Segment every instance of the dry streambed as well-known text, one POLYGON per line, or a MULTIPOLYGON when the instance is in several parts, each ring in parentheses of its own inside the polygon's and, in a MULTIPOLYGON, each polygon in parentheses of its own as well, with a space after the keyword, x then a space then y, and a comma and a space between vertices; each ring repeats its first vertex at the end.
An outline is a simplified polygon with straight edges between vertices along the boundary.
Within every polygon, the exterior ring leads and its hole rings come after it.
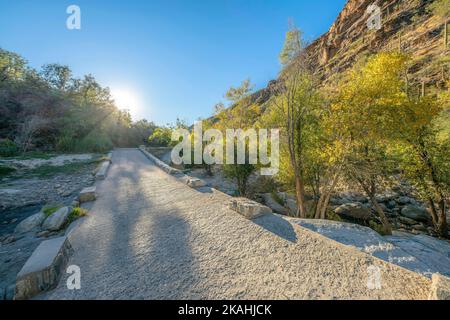
POLYGON ((76 204, 79 192, 85 187, 93 184, 95 180, 93 174, 104 156, 95 154, 76 154, 74 155, 59 155, 42 158, 0 160, 0 165, 15 168, 10 174, 0 176, 0 298, 11 298, 14 288, 15 277, 31 254, 43 240, 58 236, 64 232, 67 220, 74 218, 67 215, 64 223, 56 230, 45 230, 42 226, 45 222, 41 220, 40 226, 28 232, 21 232, 17 230, 22 222, 33 216, 38 216, 42 212, 45 205, 52 210, 47 211, 44 218, 56 213, 58 209, 76 204))

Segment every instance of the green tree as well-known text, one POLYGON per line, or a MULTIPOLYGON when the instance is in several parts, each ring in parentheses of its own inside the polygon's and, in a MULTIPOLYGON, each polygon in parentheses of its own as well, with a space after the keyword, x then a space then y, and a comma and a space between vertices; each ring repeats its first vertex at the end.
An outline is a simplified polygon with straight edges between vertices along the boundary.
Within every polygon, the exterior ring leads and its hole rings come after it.
POLYGON ((45 81, 46 81, 50 84, 55 88, 59 90, 64 91, 69 87, 72 76, 72 72, 68 66, 57 64, 47 64, 42 67, 41 75, 45 81))
MULTIPOLYGON (((255 122, 261 112, 258 107, 249 103, 249 98, 252 92, 253 85, 251 83, 249 79, 243 81, 239 87, 232 87, 226 92, 225 97, 232 103, 231 107, 218 114, 219 122, 215 123, 212 127, 221 130, 225 138, 226 136, 226 129, 240 129, 244 130, 254 126, 255 122)), ((256 166, 248 162, 248 153, 246 154, 246 164, 237 164, 236 157, 236 152, 234 152, 235 158, 233 164, 224 164, 223 167, 224 174, 235 181, 238 189, 238 193, 242 196, 249 196, 249 191, 248 182, 251 175, 255 170, 256 166)), ((248 141, 245 149, 248 151, 248 141)), ((235 147, 237 140, 235 138, 235 147)))
POLYGON ((15 53, 4 50, 0 48, 0 83, 8 80, 15 81, 22 79, 27 70, 26 69, 27 62, 22 57, 15 53))
POLYGON ((338 131, 341 142, 338 147, 344 148, 338 151, 344 159, 343 168, 347 176, 361 187, 369 198, 383 225, 383 231, 386 235, 391 233, 391 226, 384 212, 376 200, 376 193, 379 192, 381 183, 389 177, 392 171, 392 165, 386 149, 389 137, 386 133, 387 128, 392 125, 392 110, 404 101, 405 95, 402 91, 404 84, 401 77, 406 61, 406 57, 399 53, 381 53, 369 59, 366 63, 357 65, 345 80, 341 82, 338 88, 339 93, 336 101, 332 106, 334 121, 334 128, 338 131))
POLYGON ((303 218, 307 217, 308 212, 305 203, 305 186, 307 179, 308 166, 310 163, 308 160, 309 149, 312 144, 318 121, 320 107, 322 103, 321 95, 317 89, 317 85, 313 77, 310 72, 304 57, 301 57, 302 52, 299 52, 296 59, 282 70, 280 83, 272 88, 275 96, 272 100, 273 105, 279 114, 278 118, 283 120, 280 125, 284 130, 283 135, 285 139, 289 157, 289 163, 292 169, 294 178, 298 210, 297 215, 303 218))
POLYGON ((289 29, 286 34, 284 43, 281 53, 280 51, 279 59, 282 65, 285 66, 291 63, 302 51, 306 47, 302 37, 302 33, 290 20, 289 25, 289 29))
POLYGON ((436 124, 443 107, 434 96, 407 100, 397 111, 398 118, 391 133, 398 143, 397 150, 401 156, 401 165, 406 175, 419 192, 422 199, 428 203, 435 228, 440 237, 448 238, 448 226, 446 218, 447 205, 450 193, 450 138, 439 135, 439 128, 436 124))

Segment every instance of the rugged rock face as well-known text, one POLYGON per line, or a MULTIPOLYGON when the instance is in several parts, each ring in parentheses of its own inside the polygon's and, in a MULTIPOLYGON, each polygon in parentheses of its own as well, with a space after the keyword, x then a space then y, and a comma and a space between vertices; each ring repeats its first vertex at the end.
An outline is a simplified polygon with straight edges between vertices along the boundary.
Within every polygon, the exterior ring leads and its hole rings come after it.
POLYGON ((382 1, 366 0, 349 0, 328 32, 311 44, 308 49, 311 61, 319 77, 325 81, 332 79, 334 74, 340 73, 351 67, 361 54, 372 53, 387 50, 401 50, 413 55, 415 62, 410 71, 411 82, 421 83, 423 80, 427 86, 440 85, 447 72, 444 62, 440 64, 439 60, 449 53, 444 49, 443 36, 443 24, 439 18, 428 12, 427 6, 435 0, 386 0, 382 1), (370 15, 367 9, 374 3, 381 8, 381 30, 370 30, 367 25, 370 15))
MULTIPOLYGON (((337 79, 347 70, 362 56, 382 51, 400 50, 412 55, 414 62, 408 73, 408 83, 413 93, 422 91, 422 82, 428 92, 439 88, 443 88, 448 80, 450 71, 449 63, 450 49, 445 50, 443 36, 444 25, 442 19, 429 12, 426 8, 435 0, 349 0, 327 33, 312 42, 307 49, 310 63, 318 78, 325 84, 337 79), (370 30, 366 24, 370 16, 367 10, 373 3, 381 8, 381 30, 370 30)), ((252 102, 262 104, 270 98, 270 88, 274 81, 270 81, 267 87, 255 93, 252 98, 252 102)))

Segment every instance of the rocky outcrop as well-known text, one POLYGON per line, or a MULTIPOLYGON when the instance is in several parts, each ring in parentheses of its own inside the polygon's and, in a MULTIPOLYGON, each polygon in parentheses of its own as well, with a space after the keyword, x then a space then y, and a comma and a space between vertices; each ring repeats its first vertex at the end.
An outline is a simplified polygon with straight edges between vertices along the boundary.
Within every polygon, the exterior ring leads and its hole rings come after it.
MULTIPOLYGON (((442 33, 443 29, 443 22, 426 8, 435 0, 423 1, 413 1, 391 0, 382 1, 366 0, 349 0, 327 33, 318 38, 307 47, 308 60, 317 77, 324 85, 333 80, 343 72, 350 69, 361 56, 382 51, 393 50, 401 50, 412 55, 414 62, 409 71, 408 80, 411 87, 418 88, 423 81, 427 90, 445 86, 445 81, 449 79, 450 71, 445 63, 445 58, 449 51, 444 50, 442 33), (370 30, 367 25, 370 14, 366 11, 371 4, 377 4, 381 9, 381 30, 370 30)), ((269 83, 267 87, 253 94, 249 101, 262 105, 271 98, 271 86, 279 80, 274 80, 269 83)))
POLYGON ((411 81, 419 82, 426 79, 427 86, 433 86, 438 82, 442 81, 441 66, 427 64, 426 62, 445 55, 441 35, 442 23, 439 19, 428 12, 427 7, 432 1, 412 1, 390 0, 385 1, 361 0, 349 0, 327 33, 316 40, 308 47, 310 61, 320 79, 326 82, 332 78, 333 74, 340 73, 350 68, 360 55, 386 50, 400 50, 410 53, 415 57, 416 65, 411 67, 411 81), (367 25, 370 15, 368 7, 374 4, 381 8, 381 30, 370 30, 367 25))

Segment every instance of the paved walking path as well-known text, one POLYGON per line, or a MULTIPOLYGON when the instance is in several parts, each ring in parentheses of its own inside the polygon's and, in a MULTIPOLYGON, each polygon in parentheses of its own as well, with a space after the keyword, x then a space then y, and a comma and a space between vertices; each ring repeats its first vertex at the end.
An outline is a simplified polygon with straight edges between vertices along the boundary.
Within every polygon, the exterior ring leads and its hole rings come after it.
POLYGON ((226 196, 218 193, 191 189, 155 166, 136 149, 119 149, 114 152, 112 164, 107 179, 97 184, 98 198, 91 208, 89 215, 71 235, 70 240, 75 251, 69 263, 81 267, 81 290, 67 290, 66 283, 67 275, 63 276, 57 288, 38 297, 42 299, 331 299, 363 299, 367 298, 398 299, 423 299, 427 297, 430 281, 424 277, 335 242, 276 216, 267 216, 250 221, 225 207, 226 196), (367 267, 377 266, 381 271, 381 290, 370 290, 367 285, 368 278, 367 267))

